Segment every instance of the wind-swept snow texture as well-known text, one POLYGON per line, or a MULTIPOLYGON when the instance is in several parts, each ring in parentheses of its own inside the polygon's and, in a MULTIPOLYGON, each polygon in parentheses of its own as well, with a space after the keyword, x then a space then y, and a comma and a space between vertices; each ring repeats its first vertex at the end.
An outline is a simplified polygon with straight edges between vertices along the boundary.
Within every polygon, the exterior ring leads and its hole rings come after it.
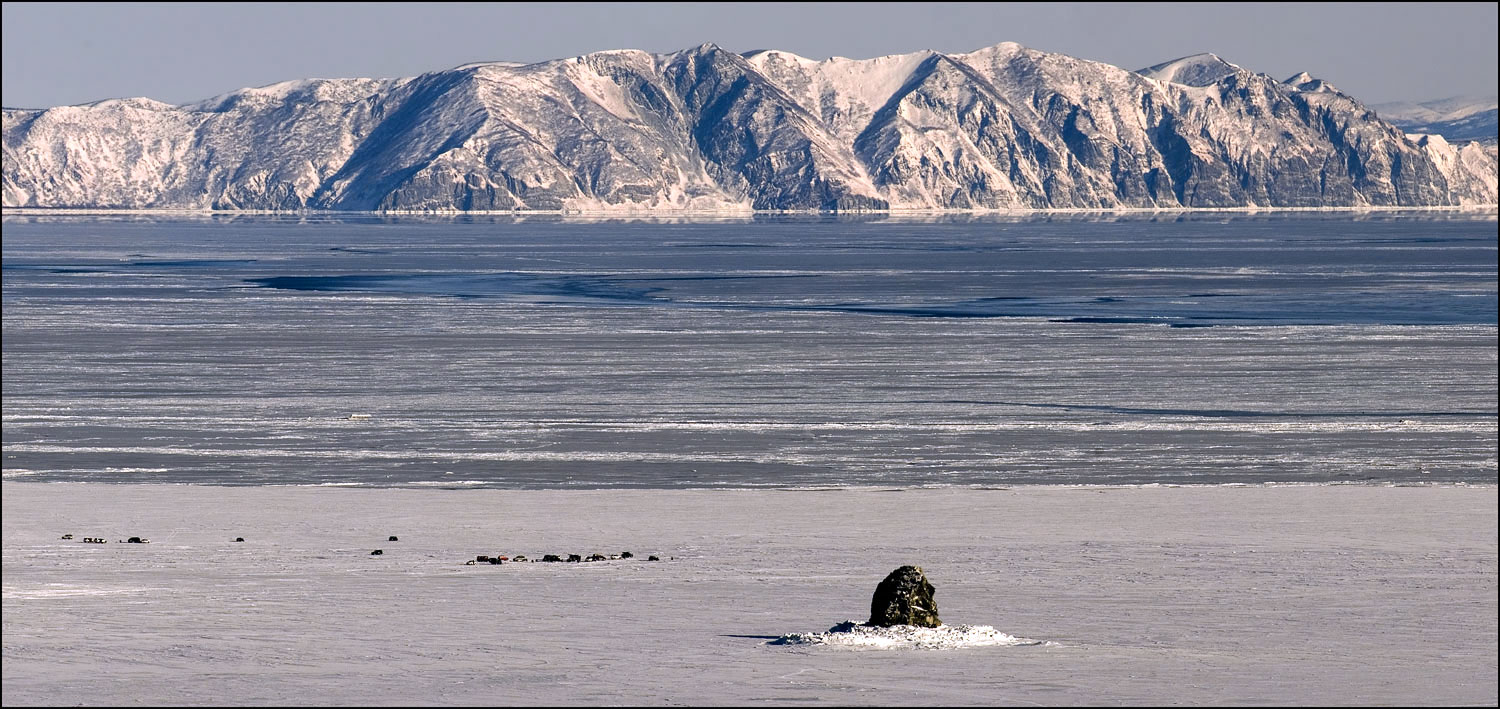
POLYGON ((3 203, 5 207, 260 210, 693 210, 1068 209, 1277 207, 1458 206, 1496 203, 1495 158, 1481 148, 1415 141, 1354 99, 1305 73, 1281 83, 1206 53, 1135 71, 1005 43, 966 54, 923 52, 864 60, 815 61, 780 51, 728 52, 710 44, 666 55, 623 49, 536 64, 480 63, 404 79, 308 79, 243 90, 182 107, 135 97, 53 109, 4 109, 3 203))

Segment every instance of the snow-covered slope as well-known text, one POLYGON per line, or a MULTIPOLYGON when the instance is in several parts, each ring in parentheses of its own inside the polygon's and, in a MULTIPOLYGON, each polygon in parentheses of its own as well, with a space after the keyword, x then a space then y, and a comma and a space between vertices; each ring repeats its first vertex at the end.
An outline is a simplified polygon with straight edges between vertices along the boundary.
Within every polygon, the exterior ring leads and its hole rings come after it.
POLYGON ((1135 71, 1006 43, 965 54, 922 52, 869 59, 815 61, 772 49, 735 55, 710 44, 662 56, 624 49, 535 64, 478 63, 406 79, 302 80, 243 90, 181 107, 135 98, 48 109, 3 111, 5 207, 410 210, 682 210, 950 208, 1284 207, 1457 205, 1496 202, 1494 153, 1409 137, 1345 93, 1304 73, 1280 83, 1206 53, 1135 71))

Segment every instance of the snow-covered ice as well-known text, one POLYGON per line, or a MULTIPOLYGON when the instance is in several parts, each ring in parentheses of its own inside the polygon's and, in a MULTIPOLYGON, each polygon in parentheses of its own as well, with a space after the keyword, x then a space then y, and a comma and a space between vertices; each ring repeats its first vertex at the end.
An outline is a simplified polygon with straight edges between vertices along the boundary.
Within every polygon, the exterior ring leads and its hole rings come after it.
POLYGON ((302 486, 232 487, 5 482, 3 492, 3 701, 4 705, 739 705, 785 703, 824 705, 1494 704, 1496 700, 1496 490, 1494 486, 1381 486, 1033 487, 1006 489, 634 490, 362 489, 302 486), (873 588, 892 568, 912 562, 925 568, 947 628, 808 633, 866 613, 873 588), (478 554, 619 553, 627 549, 638 558, 578 564, 463 564, 478 554), (116 544, 127 535, 148 537, 151 544, 116 544), (82 544, 83 536, 104 536, 111 544, 82 544))

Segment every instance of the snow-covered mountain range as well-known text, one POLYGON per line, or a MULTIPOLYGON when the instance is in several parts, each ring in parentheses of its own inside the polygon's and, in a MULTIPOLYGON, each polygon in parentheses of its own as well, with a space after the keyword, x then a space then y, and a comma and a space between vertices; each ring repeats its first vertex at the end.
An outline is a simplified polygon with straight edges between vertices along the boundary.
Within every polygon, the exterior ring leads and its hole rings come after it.
POLYGON ((1282 82, 1204 54, 1135 71, 1005 43, 966 54, 922 52, 863 60, 811 60, 781 51, 729 52, 710 44, 666 55, 624 49, 535 64, 479 63, 403 79, 311 79, 242 90, 180 107, 137 97, 39 110, 3 110, 3 204, 7 207, 98 208, 409 210, 806 210, 1414 206, 1493 204, 1497 201, 1496 159, 1477 144, 1455 145, 1439 136, 1411 137, 1332 85, 1302 73, 1282 82))
POLYGON ((1475 141, 1491 146, 1496 145, 1500 126, 1500 104, 1495 96, 1460 96, 1419 103, 1404 102, 1380 104, 1372 106, 1383 119, 1410 133, 1439 134, 1451 143, 1475 141))

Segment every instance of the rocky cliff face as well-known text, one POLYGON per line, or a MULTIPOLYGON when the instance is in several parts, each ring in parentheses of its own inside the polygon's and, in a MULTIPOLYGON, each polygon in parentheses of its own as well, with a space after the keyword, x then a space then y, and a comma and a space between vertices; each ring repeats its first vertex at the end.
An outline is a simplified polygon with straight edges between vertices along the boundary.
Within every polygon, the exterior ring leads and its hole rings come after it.
POLYGON ((1304 74, 1279 82, 1204 54, 1134 72, 1006 43, 967 54, 916 53, 865 60, 814 61, 774 50, 737 55, 709 45, 666 55, 617 50, 533 65, 477 64, 407 79, 305 80, 243 90, 184 107, 133 98, 41 110, 5 109, 3 117, 3 204, 8 207, 101 208, 412 210, 784 210, 1412 206, 1495 204, 1495 157, 1480 147, 1406 135, 1336 88, 1304 74))

